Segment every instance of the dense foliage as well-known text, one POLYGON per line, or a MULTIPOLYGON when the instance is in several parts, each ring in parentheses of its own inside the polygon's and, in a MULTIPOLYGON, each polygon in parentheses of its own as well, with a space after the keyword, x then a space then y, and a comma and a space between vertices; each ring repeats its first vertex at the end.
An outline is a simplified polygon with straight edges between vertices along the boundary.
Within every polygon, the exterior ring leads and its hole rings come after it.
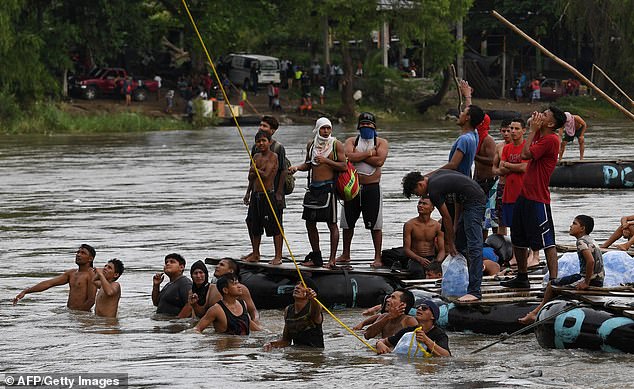
MULTIPOLYGON (((426 74, 436 73, 452 62, 463 45, 455 40, 454 26, 457 20, 464 19, 466 35, 484 35, 494 30, 503 30, 499 23, 481 11, 496 9, 507 16, 521 28, 538 38, 558 34, 577 47, 591 47, 593 60, 610 74, 617 75, 626 91, 634 86, 634 76, 631 70, 634 64, 634 0, 554 0, 481 0, 472 8, 473 0, 285 0, 236 0, 229 2, 189 0, 188 4, 214 60, 221 55, 234 51, 245 51, 267 53, 308 65, 313 60, 324 61, 324 46, 329 45, 333 61, 343 64, 345 81, 341 100, 343 114, 350 114, 352 99, 352 76, 354 63, 374 64, 380 50, 371 39, 372 31, 380 31, 384 21, 391 25, 391 34, 399 37, 401 47, 415 47, 424 62, 426 74)), ((69 72, 95 65, 127 65, 131 56, 148 69, 166 48, 163 42, 168 41, 189 54, 193 70, 205 68, 206 60, 180 0, 3 0, 0 10, 0 121, 13 121, 20 109, 28 109, 38 102, 49 98, 56 102, 64 93, 64 82, 69 72)), ((512 52, 519 38, 509 35, 508 49, 512 52)), ((368 71, 385 78, 389 72, 368 71)))

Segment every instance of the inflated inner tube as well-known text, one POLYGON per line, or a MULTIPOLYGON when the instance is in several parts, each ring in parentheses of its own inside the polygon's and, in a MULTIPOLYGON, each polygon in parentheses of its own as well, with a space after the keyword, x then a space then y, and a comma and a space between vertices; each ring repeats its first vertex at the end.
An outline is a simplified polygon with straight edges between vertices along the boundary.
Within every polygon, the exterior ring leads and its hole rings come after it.
POLYGON ((612 352, 619 351, 630 353, 634 353, 634 320, 603 310, 580 306, 569 311, 562 313, 561 312, 575 302, 556 300, 546 304, 538 315, 538 320, 543 320, 549 317, 556 316, 536 327, 535 334, 539 344, 545 348, 556 348, 560 349, 579 348, 612 352))
MULTIPOLYGON (((391 294, 393 290, 400 286, 395 280, 378 275, 362 274, 344 272, 331 274, 313 273, 312 278, 318 288, 318 298, 325 305, 331 307, 354 307, 367 308, 381 303, 386 295, 391 294)), ((246 269, 240 272, 242 283, 248 287, 255 304, 260 309, 282 309, 293 302, 292 291, 298 280, 297 275, 272 274, 262 271, 246 269)))

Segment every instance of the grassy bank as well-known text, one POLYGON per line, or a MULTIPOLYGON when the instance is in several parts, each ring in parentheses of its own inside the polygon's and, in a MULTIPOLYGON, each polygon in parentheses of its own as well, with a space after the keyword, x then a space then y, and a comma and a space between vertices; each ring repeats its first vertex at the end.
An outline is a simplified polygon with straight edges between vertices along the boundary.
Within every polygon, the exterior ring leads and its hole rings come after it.
POLYGON ((553 104, 564 110, 579 115, 585 119, 602 120, 617 120, 628 119, 624 114, 601 97, 585 96, 567 96, 559 99, 553 104))
POLYGON ((182 120, 169 117, 155 117, 139 112, 107 112, 99 111, 78 113, 74 112, 69 112, 63 104, 45 103, 37 103, 29 111, 16 111, 10 116, 3 117, 1 121, 2 127, 2 132, 10 134, 42 134, 65 133, 97 133, 130 132, 161 130, 190 129, 193 125, 182 120))

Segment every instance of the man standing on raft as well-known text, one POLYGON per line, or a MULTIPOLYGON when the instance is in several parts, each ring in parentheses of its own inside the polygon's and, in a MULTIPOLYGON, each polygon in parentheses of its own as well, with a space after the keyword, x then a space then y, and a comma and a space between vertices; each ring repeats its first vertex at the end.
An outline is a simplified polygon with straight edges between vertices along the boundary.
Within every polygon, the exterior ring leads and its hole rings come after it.
POLYGON ((329 261, 326 267, 331 268, 336 268, 335 257, 339 239, 339 233, 337 223, 337 203, 335 198, 334 181, 336 177, 336 172, 346 171, 345 155, 343 145, 331 136, 332 130, 332 125, 329 119, 323 117, 318 119, 313 131, 315 137, 307 146, 306 162, 289 168, 289 173, 294 174, 298 171, 309 171, 309 188, 304 198, 302 218, 306 221, 306 226, 312 251, 306 257, 302 264, 311 267, 319 267, 323 265, 323 261, 319 243, 319 233, 317 227, 317 222, 326 222, 330 232, 330 252, 329 261))
POLYGON ((365 111, 359 115, 358 122, 359 135, 355 137, 349 137, 345 142, 344 147, 346 158, 355 165, 359 176, 360 194, 352 200, 344 202, 341 218, 341 227, 343 231, 343 251, 341 256, 337 258, 338 262, 350 262, 350 249, 356 222, 362 212, 365 228, 371 230, 371 234, 374 248, 374 260, 371 267, 383 267, 381 259, 382 239, 382 194, 380 186, 381 169, 388 155, 388 141, 377 136, 375 115, 365 111))

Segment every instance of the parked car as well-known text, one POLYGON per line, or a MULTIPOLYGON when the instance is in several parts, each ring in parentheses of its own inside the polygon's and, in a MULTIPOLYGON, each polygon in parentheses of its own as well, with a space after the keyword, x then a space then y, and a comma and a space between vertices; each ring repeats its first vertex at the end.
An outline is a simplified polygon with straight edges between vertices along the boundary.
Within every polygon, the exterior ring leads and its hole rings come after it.
POLYGON ((258 84, 264 87, 271 82, 277 84, 281 82, 280 73, 280 62, 278 58, 268 56, 253 54, 230 54, 223 60, 223 65, 229 79, 233 83, 237 85, 251 85, 251 68, 254 62, 257 69, 259 69, 258 78, 258 84))
MULTIPOLYGON (((73 78, 70 84, 71 94, 90 100, 92 100, 99 96, 114 96, 123 95, 122 88, 124 80, 129 76, 125 69, 119 68, 95 68, 87 75, 73 78)), ((145 80, 132 78, 132 98, 136 101, 146 101, 149 93, 155 93, 158 89, 158 82, 154 80, 145 80)))
POLYGON ((564 91, 565 89, 561 80, 549 78, 542 80, 540 86, 540 90, 541 100, 553 101, 564 95, 564 91))

